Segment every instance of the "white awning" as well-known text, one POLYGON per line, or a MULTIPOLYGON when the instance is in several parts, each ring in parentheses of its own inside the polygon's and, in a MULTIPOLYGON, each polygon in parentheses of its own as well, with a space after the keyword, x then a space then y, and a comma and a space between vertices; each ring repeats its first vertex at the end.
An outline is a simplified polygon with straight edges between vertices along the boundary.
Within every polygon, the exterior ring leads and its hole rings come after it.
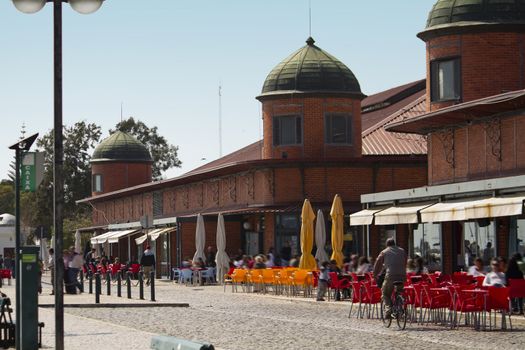
POLYGON ((133 229, 131 230, 127 230, 114 232, 116 233, 109 237, 108 238, 108 242, 111 243, 118 243, 119 239, 132 234, 138 231, 137 229, 133 229))
POLYGON ((98 244, 105 243, 108 239, 108 238, 116 233, 120 232, 118 231, 109 231, 105 233, 91 238, 91 244, 98 244))
POLYGON ((375 214, 375 225, 384 225, 407 224, 415 224, 419 222, 418 215, 419 211, 432 205, 432 203, 419 203, 419 204, 396 206, 386 209, 375 214))
POLYGON ((454 202, 443 202, 437 203, 431 206, 420 211, 421 217, 421 222, 436 222, 457 221, 461 221, 466 220, 465 209, 466 205, 470 203, 469 201, 456 201, 454 202))
POLYGON ((525 197, 523 196, 517 196, 515 197, 493 197, 468 203, 465 208, 465 214, 467 219, 475 219, 508 216, 520 215, 523 213, 523 209, 525 197))
POLYGON ((136 244, 139 245, 143 244, 146 240, 148 236, 148 234, 143 234, 145 235, 141 236, 140 237, 135 239, 136 244))
POLYGON ((350 220, 350 226, 352 226, 371 225, 373 221, 374 217, 374 213, 375 214, 387 208, 388 207, 374 207, 376 208, 365 209, 350 215, 349 222, 350 220))
POLYGON ((170 227, 166 228, 163 228, 154 230, 147 234, 149 235, 151 240, 154 241, 162 234, 167 233, 176 229, 175 227, 170 227))

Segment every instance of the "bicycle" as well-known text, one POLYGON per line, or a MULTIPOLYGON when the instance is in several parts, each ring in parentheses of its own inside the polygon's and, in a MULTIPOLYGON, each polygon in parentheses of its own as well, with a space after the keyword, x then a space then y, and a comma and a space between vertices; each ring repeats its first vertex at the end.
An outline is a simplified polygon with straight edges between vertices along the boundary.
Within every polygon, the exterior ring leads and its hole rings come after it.
POLYGON ((394 283, 394 291, 392 295, 392 300, 391 317, 387 318, 385 317, 386 309, 385 311, 386 305, 381 301, 381 318, 385 327, 388 328, 391 326, 392 320, 395 317, 397 325, 400 330, 404 330, 406 326, 408 315, 407 305, 405 301, 405 297, 403 295, 403 290, 398 291, 398 286, 404 286, 404 282, 398 281, 394 283))

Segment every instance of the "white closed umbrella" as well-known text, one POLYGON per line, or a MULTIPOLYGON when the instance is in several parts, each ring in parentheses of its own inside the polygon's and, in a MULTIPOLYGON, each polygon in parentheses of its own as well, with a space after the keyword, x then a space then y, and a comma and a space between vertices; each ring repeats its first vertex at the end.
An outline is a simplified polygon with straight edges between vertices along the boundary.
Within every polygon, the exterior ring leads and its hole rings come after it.
POLYGON ((218 218, 217 227, 216 239, 217 251, 215 260, 216 264, 216 274, 218 283, 223 283, 224 276, 229 269, 229 265, 230 259, 228 255, 225 250, 226 248, 226 236, 224 220, 223 215, 219 214, 218 218))
POLYGON ((317 219, 315 231, 315 238, 317 249, 315 256, 319 263, 320 264, 325 261, 329 261, 329 258, 325 250, 326 240, 326 236, 325 221, 324 216, 321 210, 318 210, 317 215, 317 219))
POLYGON ((196 229, 195 240, 196 251, 193 258, 193 262, 198 262, 199 257, 200 259, 201 257, 203 261, 206 261, 205 252, 204 254, 205 242, 205 229, 203 216, 200 214, 198 214, 197 221, 196 229))
POLYGON ((81 235, 79 230, 76 230, 75 235, 75 252, 80 254, 82 253, 81 240, 81 235))

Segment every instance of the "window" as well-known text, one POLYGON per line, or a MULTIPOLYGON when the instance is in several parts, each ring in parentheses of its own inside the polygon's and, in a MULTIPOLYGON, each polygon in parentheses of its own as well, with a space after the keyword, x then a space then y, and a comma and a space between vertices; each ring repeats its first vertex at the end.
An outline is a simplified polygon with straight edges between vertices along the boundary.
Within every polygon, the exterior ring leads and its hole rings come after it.
POLYGON ((290 116, 279 116, 273 118, 273 142, 275 146, 282 145, 294 145, 302 143, 302 120, 301 116, 295 115, 290 116))
POLYGON ((453 58, 455 59, 439 60, 431 62, 431 96, 432 102, 455 100, 461 100, 460 85, 460 58, 453 58))
POLYGON ((332 113, 334 114, 325 114, 325 142, 329 144, 350 144, 352 141, 352 120, 351 115, 347 114, 337 113, 338 114, 332 113))
POLYGON ((520 253, 523 257, 525 254, 525 219, 516 217, 511 218, 511 226, 509 244, 509 257, 516 253, 520 253))
POLYGON ((410 241, 409 239, 409 247, 410 257, 413 258, 419 257, 423 258, 424 264, 430 272, 442 270, 441 233, 441 224, 423 223, 425 224, 420 224, 412 230, 412 236, 410 241))
POLYGON ((153 216, 155 217, 159 217, 163 215, 163 193, 161 192, 154 192, 153 195, 153 216))
POLYGON ((300 254, 300 246, 299 235, 301 224, 301 220, 300 215, 290 214, 275 215, 275 251, 280 254, 282 258, 286 260, 290 258, 286 255, 294 256, 300 254), (286 252, 283 251, 283 247, 285 247, 286 252))
POLYGON ((392 238, 396 241, 396 226, 394 225, 388 225, 386 226, 379 226, 379 250, 381 251, 386 248, 386 240, 390 238, 392 238))
POLYGON ((465 260, 460 262, 463 263, 465 267, 473 265, 474 261, 477 257, 482 258, 484 265, 488 266, 492 258, 496 256, 496 248, 495 225, 493 220, 488 226, 480 226, 478 222, 464 222, 462 254, 465 260))
POLYGON ((92 186, 93 192, 102 192, 103 190, 103 178, 101 174, 94 174, 92 180, 92 186))

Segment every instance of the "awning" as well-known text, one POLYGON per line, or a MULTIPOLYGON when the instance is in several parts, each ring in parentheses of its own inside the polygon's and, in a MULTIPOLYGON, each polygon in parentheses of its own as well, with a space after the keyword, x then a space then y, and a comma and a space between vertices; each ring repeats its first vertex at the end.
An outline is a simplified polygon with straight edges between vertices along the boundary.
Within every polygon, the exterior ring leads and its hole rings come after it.
POLYGON ((113 235, 109 237, 108 238, 108 242, 111 243, 118 243, 119 239, 132 234, 138 231, 137 229, 132 229, 130 230, 118 231, 113 235))
POLYGON ((155 241, 161 234, 167 233, 175 230, 177 228, 173 227, 169 227, 167 228, 163 228, 154 230, 149 233, 148 234, 151 240, 151 241, 155 241))
POLYGON ((136 244, 139 245, 143 244, 147 239, 148 238, 148 234, 143 234, 145 235, 141 236, 140 237, 135 239, 136 244))
POLYGON ((376 208, 365 209, 350 215, 350 226, 352 226, 371 225, 373 221, 374 217, 374 214, 386 209, 388 207, 374 207, 376 208))
POLYGON ((523 196, 517 196, 515 197, 494 197, 476 201, 469 203, 465 208, 465 214, 467 219, 475 219, 520 215, 523 213, 523 209, 525 197, 523 196))
POLYGON ((470 203, 475 201, 455 201, 453 202, 443 202, 437 203, 431 206, 420 211, 421 218, 421 222, 435 222, 458 221, 462 221, 466 220, 466 216, 465 207, 470 203))
POLYGON ((108 238, 116 233, 120 232, 118 231, 110 231, 105 233, 91 238, 91 244, 98 244, 105 243, 108 239, 108 238))
POLYGON ((379 212, 374 215, 376 225, 384 225, 407 224, 415 224, 419 222, 418 215, 419 211, 432 205, 432 203, 421 203, 416 205, 412 205, 394 206, 379 212))

